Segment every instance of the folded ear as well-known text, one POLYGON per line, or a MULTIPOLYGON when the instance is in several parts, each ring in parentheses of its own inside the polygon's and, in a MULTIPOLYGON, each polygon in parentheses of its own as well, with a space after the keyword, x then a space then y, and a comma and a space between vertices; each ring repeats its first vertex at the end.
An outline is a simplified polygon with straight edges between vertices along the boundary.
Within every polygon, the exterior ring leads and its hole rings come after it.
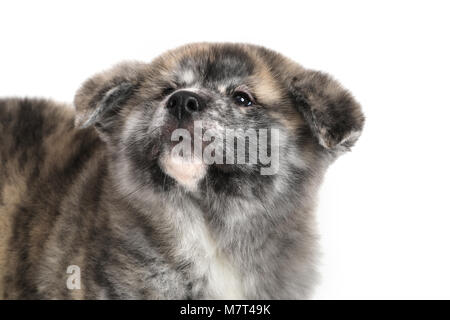
POLYGON ((144 64, 132 62, 133 63, 122 63, 105 72, 98 74, 87 80, 77 92, 74 101, 76 112, 75 126, 82 128, 91 126, 95 126, 97 130, 105 133, 113 128, 116 116, 119 114, 121 109, 133 94, 137 88, 141 80, 140 75, 144 64))
POLYGON ((328 75, 320 72, 307 70, 302 70, 290 79, 290 91, 294 99, 296 106, 303 115, 320 144, 330 150, 342 151, 350 149, 360 136, 364 123, 364 117, 360 106, 348 91, 343 88, 339 83, 328 75))

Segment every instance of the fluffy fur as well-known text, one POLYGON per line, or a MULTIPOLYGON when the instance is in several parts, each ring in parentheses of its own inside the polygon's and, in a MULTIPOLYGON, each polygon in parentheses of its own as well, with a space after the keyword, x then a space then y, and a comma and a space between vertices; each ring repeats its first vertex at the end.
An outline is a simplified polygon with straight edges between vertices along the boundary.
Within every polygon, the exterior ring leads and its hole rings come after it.
POLYGON ((1 99, 0 107, 0 297, 8 299, 174 299, 231 299, 308 298, 316 282, 316 243, 314 206, 317 190, 326 169, 341 153, 349 149, 359 137, 364 121, 359 105, 346 90, 326 74, 306 69, 275 52, 258 46, 239 44, 205 44, 191 44, 168 52, 149 63, 123 63, 86 81, 75 96, 75 109, 44 100, 32 99, 1 99), (192 133, 192 121, 200 120, 215 133, 223 135, 225 128, 257 129, 274 127, 280 131, 279 171, 273 175, 260 175, 261 164, 225 164, 179 163, 170 158, 170 133, 182 124, 167 111, 168 98, 180 90, 195 92, 205 103, 205 109, 195 113, 183 126, 192 133), (69 265, 78 265, 81 271, 81 289, 69 290, 66 285, 69 265), (243 88, 254 96, 256 102, 250 107, 237 106, 232 97, 235 91, 243 88))

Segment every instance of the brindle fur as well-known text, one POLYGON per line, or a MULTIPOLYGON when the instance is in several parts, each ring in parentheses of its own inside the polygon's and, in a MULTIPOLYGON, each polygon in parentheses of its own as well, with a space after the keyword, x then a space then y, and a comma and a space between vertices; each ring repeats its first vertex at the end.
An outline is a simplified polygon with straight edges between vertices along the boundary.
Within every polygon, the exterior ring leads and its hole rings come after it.
POLYGON ((123 63, 86 81, 75 97, 75 108, 40 99, 1 99, 0 107, 0 299, 93 299, 308 298, 316 282, 316 237, 313 211, 317 188, 328 165, 355 143, 362 129, 364 119, 359 106, 348 92, 327 75, 306 69, 270 50, 252 45, 203 43, 184 46, 169 52, 149 63, 123 63), (175 90, 194 87, 208 102, 208 109, 197 118, 216 125, 249 128, 278 128, 284 137, 280 147, 280 171, 272 176, 260 176, 257 165, 213 165, 208 167, 206 175, 191 188, 186 188, 160 166, 165 143, 164 134, 168 120, 155 121, 157 112, 164 112, 164 103, 175 90), (246 109, 235 105, 230 98, 234 88, 244 85, 256 96, 257 105, 246 109), (72 264, 81 268, 81 290, 69 290, 66 285, 67 269, 72 264))

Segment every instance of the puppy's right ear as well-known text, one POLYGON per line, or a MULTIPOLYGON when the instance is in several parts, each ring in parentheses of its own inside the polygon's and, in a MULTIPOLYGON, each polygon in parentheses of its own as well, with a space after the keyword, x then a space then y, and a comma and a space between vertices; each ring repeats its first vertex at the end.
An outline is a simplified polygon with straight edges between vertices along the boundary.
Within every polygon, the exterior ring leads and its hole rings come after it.
POLYGON ((138 87, 142 80, 141 75, 145 64, 134 62, 129 62, 120 64, 105 72, 98 74, 87 80, 77 92, 74 101, 76 111, 75 126, 81 128, 85 128, 93 126, 101 133, 107 133, 112 130, 117 116, 124 105, 130 98, 138 87))
POLYGON ((310 128, 320 145, 331 151, 347 151, 353 146, 359 137, 364 125, 365 119, 359 104, 353 97, 348 90, 344 89, 338 82, 328 75, 321 72, 303 69, 300 69, 288 82, 291 95, 294 99, 296 107, 303 115, 310 128))

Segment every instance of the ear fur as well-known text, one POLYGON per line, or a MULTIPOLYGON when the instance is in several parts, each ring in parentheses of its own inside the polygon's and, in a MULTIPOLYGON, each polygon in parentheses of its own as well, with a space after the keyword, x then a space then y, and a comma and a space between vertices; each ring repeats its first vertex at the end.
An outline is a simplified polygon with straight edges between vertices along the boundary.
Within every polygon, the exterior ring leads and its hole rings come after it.
POLYGON ((118 113, 123 105, 135 91, 138 86, 141 79, 140 72, 144 64, 135 62, 129 62, 120 64, 105 72, 96 75, 86 81, 77 92, 74 101, 76 112, 75 126, 85 128, 94 125, 99 131, 107 131, 111 126, 114 121, 114 115, 118 113))
POLYGON ((318 141, 322 146, 329 150, 336 151, 342 151, 349 150, 354 144, 360 136, 365 120, 360 106, 348 91, 342 87, 339 83, 328 75, 320 72, 307 70, 303 70, 291 78, 290 85, 290 91, 293 97, 295 103, 304 117, 318 141))

